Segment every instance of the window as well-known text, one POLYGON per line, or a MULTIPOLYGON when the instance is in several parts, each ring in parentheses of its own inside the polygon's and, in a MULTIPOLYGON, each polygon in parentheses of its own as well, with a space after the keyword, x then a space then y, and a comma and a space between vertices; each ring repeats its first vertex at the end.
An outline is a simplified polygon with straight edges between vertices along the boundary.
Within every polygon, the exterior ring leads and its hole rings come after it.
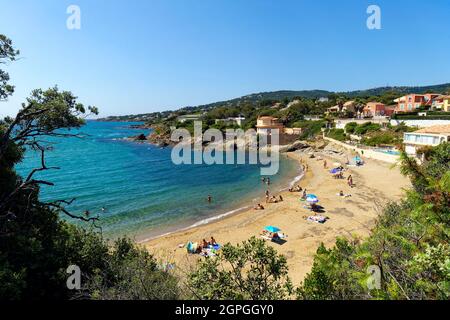
POLYGON ((404 110, 404 104, 400 104, 400 110, 404 110))
POLYGON ((412 110, 412 105, 410 102, 408 105, 408 110, 412 110))

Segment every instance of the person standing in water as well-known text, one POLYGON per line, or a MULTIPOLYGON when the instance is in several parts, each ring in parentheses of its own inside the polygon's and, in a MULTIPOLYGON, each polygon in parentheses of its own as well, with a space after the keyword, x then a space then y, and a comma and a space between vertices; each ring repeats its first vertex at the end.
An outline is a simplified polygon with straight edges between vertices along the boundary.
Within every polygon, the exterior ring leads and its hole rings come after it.
POLYGON ((212 196, 210 195, 208 195, 207 199, 208 203, 211 203, 212 201, 212 196))

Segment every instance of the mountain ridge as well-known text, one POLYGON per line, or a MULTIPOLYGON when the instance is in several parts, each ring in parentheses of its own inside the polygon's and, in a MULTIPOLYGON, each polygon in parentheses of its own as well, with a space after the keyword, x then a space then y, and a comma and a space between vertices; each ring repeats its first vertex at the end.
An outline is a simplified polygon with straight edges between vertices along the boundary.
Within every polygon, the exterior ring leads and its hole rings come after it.
POLYGON ((349 98, 377 96, 390 92, 400 95, 414 93, 421 94, 430 92, 439 93, 450 91, 450 82, 436 85, 416 86, 391 86, 377 87, 369 89, 348 91, 331 91, 318 89, 310 90, 285 90, 269 91, 254 93, 231 99, 193 106, 186 106, 179 109, 133 115, 111 116, 99 119, 99 121, 106 120, 110 121, 115 120, 123 121, 128 120, 135 120, 144 119, 148 116, 158 114, 166 115, 175 111, 183 111, 208 110, 216 107, 223 106, 239 105, 245 103, 256 103, 265 100, 275 100, 292 99, 296 97, 311 98, 309 99, 327 97, 331 95, 340 95, 349 98))

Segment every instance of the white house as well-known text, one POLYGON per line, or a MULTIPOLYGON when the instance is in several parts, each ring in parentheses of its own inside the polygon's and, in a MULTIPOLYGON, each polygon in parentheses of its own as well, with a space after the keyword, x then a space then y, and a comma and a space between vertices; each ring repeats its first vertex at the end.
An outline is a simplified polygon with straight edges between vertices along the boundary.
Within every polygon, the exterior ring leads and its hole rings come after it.
POLYGON ((177 116, 177 121, 181 123, 183 123, 187 121, 195 121, 200 120, 202 115, 200 114, 189 114, 185 115, 182 115, 178 117, 177 116))
POLYGON ((437 125, 418 130, 413 132, 404 133, 404 138, 405 152, 410 155, 416 155, 417 149, 424 146, 436 146, 444 142, 450 142, 450 125, 437 125))
POLYGON ((223 119, 215 119, 215 123, 217 124, 220 123, 233 124, 237 124, 238 126, 242 126, 243 121, 245 121, 245 117, 239 116, 237 117, 231 117, 223 119))

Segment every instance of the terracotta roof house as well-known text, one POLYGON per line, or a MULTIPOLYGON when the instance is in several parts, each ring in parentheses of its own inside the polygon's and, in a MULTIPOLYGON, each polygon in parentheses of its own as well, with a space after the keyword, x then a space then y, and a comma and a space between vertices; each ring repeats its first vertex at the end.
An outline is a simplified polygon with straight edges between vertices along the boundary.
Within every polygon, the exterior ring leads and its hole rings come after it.
POLYGON ((385 115, 386 105, 382 103, 376 102, 371 102, 367 103, 363 110, 363 116, 366 117, 383 116, 385 115))
POLYGON ((410 94, 399 98, 394 100, 397 104, 397 108, 395 110, 396 113, 407 112, 411 112, 417 109, 422 106, 431 106, 435 98, 439 96, 439 94, 431 93, 425 94, 410 94))
POLYGON ((339 105, 334 106, 327 109, 327 112, 331 113, 342 112, 350 111, 351 112, 355 112, 356 102, 352 100, 350 101, 348 101, 343 104, 342 110, 340 110, 339 105))
POLYGON ((432 106, 434 109, 438 109, 445 112, 450 112, 450 95, 440 95, 433 100, 432 106))

